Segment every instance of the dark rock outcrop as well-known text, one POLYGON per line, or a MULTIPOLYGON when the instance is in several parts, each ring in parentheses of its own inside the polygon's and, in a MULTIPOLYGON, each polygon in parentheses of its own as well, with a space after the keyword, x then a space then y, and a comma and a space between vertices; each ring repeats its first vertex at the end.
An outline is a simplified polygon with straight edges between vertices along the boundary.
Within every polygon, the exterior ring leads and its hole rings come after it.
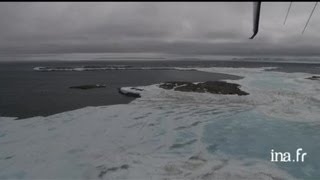
POLYGON ((230 83, 222 81, 207 81, 205 82, 198 83, 186 82, 167 82, 163 83, 158 87, 169 90, 172 89, 176 91, 191 92, 197 92, 202 93, 207 92, 215 94, 227 94, 231 95, 233 94, 242 95, 246 95, 250 94, 239 89, 240 85, 234 83, 230 83))
POLYGON ((104 165, 98 166, 97 169, 99 170, 99 174, 98 177, 101 178, 106 174, 109 172, 114 172, 120 170, 126 170, 130 167, 129 166, 128 164, 124 164, 124 165, 117 167, 112 167, 108 168, 104 165))
POLYGON ((320 76, 312 76, 305 79, 314 80, 320 80, 320 76))

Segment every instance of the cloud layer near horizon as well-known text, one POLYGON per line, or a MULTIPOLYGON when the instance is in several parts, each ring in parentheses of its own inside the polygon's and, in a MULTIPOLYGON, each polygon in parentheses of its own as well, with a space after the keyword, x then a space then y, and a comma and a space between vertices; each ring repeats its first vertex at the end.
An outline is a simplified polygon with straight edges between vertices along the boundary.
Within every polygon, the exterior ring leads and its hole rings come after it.
POLYGON ((304 35, 300 35, 315 2, 294 2, 285 26, 283 21, 290 2, 262 2, 260 31, 254 40, 248 40, 252 33, 252 2, 246 2, 0 2, 0 53, 80 53, 101 52, 105 53, 112 52, 142 52, 180 54, 231 55, 320 55, 319 49, 320 45, 320 13, 317 8, 304 35))

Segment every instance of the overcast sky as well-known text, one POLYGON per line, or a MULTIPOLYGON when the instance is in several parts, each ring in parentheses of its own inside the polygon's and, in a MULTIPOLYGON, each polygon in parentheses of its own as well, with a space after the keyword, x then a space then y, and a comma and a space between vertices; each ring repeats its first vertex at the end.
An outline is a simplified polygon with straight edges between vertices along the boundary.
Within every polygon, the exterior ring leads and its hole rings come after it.
POLYGON ((257 36, 252 40, 247 39, 252 35, 253 3, 249 2, 91 2, 0 2, 0 53, 83 53, 134 52, 165 53, 181 54, 228 55, 320 55, 320 7, 317 7, 307 29, 302 36, 302 31, 315 2, 294 2, 285 26, 283 22, 290 2, 263 2, 261 9, 260 30, 257 36))

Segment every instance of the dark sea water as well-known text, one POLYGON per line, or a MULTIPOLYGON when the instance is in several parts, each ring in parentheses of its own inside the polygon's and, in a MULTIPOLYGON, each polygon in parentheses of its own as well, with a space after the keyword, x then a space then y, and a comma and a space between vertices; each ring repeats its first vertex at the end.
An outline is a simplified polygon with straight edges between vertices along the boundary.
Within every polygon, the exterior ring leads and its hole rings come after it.
POLYGON ((0 63, 0 116, 25 118, 36 116, 46 116, 66 111, 80 108, 88 106, 96 106, 127 103, 133 100, 134 98, 124 96, 118 93, 118 87, 148 85, 168 81, 204 81, 226 79, 236 79, 240 77, 231 75, 210 73, 194 71, 162 70, 116 70, 100 71, 44 72, 33 71, 33 68, 37 66, 52 67, 76 67, 85 66, 124 65, 129 65, 135 67, 278 67, 277 71, 296 72, 320 73, 320 64, 294 63, 249 62, 241 61, 203 61, 189 60, 187 61, 105 61, 58 62, 5 62, 0 63), (69 89, 70 86, 86 85, 89 84, 105 84, 107 88, 101 88, 85 90, 75 89, 69 89))

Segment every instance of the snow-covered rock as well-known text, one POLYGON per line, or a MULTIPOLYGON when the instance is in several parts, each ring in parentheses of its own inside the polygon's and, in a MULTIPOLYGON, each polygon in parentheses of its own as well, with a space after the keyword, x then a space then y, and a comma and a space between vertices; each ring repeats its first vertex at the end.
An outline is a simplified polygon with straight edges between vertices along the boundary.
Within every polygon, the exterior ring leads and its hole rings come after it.
POLYGON ((136 87, 121 87, 123 88, 119 88, 119 93, 120 93, 124 95, 132 97, 141 97, 141 93, 145 90, 144 89, 136 87))

